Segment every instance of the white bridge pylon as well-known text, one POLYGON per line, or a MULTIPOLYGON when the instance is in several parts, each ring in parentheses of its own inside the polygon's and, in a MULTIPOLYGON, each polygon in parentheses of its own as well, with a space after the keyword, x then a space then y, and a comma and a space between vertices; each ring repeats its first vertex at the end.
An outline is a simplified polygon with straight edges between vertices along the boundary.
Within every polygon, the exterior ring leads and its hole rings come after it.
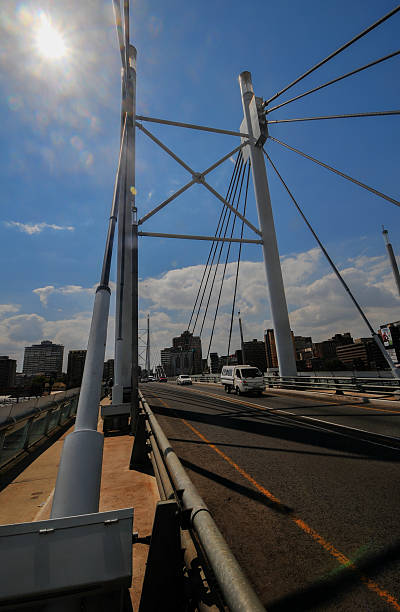
POLYGON ((296 376, 296 367, 285 295, 267 179, 262 147, 265 141, 262 135, 259 120, 264 117, 264 112, 258 115, 255 96, 251 84, 250 72, 240 74, 239 81, 242 92, 244 118, 240 132, 143 116, 136 116, 135 126, 171 157, 191 175, 191 179, 173 194, 138 220, 138 226, 142 225, 158 212, 195 184, 201 184, 258 236, 254 239, 164 233, 147 231, 138 231, 138 236, 245 243, 262 245, 274 327, 279 365, 282 376, 296 376), (148 122, 239 137, 241 143, 202 172, 196 172, 164 143, 143 126, 142 122, 148 122), (250 158, 260 228, 256 227, 207 182, 206 176, 238 151, 242 151, 244 158, 250 158))

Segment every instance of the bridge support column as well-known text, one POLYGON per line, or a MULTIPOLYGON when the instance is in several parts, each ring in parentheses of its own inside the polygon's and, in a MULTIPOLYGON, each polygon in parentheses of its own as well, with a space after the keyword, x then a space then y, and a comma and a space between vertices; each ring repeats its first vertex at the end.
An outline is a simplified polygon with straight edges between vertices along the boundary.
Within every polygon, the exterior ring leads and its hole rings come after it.
POLYGON ((97 427, 103 367, 107 334, 110 293, 108 286, 100 285, 96 292, 84 371, 81 388, 74 431, 66 437, 60 461, 51 514, 51 518, 56 518, 98 512, 102 463, 103 441, 103 435, 97 432, 97 427))
POLYGON ((250 136, 253 142, 248 146, 251 164, 253 182, 258 213, 259 223, 263 241, 263 251, 272 317, 280 372, 281 376, 297 376, 294 349, 291 334, 279 256, 268 184, 262 146, 264 141, 260 138, 261 134, 257 106, 250 73, 246 71, 240 74, 239 79, 244 115, 245 130, 250 136))

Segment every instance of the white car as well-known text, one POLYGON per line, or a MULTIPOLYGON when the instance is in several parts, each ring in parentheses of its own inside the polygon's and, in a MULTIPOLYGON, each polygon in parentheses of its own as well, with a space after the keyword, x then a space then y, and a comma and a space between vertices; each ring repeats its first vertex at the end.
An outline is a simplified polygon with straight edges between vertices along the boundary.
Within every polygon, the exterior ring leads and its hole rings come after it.
POLYGON ((186 384, 192 384, 192 380, 189 375, 186 375, 182 374, 177 377, 177 384, 181 385, 186 384))

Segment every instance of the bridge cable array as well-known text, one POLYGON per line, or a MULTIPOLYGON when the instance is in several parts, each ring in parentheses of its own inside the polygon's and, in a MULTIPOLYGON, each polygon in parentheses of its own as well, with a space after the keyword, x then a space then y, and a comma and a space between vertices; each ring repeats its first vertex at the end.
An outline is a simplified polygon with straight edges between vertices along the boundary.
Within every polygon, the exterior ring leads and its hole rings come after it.
POLYGON ((269 139, 312 161, 317 164, 346 179, 380 197, 400 207, 400 202, 397 200, 357 180, 329 165, 283 142, 269 135, 269 139))
MULTIPOLYGON (((192 325, 191 331, 194 335, 198 323, 200 324, 199 337, 202 335, 216 281, 219 266, 223 265, 221 276, 219 283, 219 288, 207 353, 208 360, 212 344, 226 273, 232 246, 232 240, 236 225, 236 215, 225 205, 221 212, 215 233, 216 240, 212 243, 204 269, 188 325, 188 331, 192 325), (225 242, 228 243, 223 264, 221 260, 225 242), (204 301, 205 305, 202 313, 204 301), (218 250, 219 241, 220 245, 218 250)), ((241 203, 243 190, 245 194, 242 216, 246 215, 247 199, 250 171, 250 162, 243 160, 242 152, 239 150, 227 190, 226 201, 233 205, 235 211, 238 211, 241 203), (245 190, 242 189, 245 183, 245 190)), ((242 249, 242 242, 239 242, 239 252, 236 273, 228 346, 230 346, 233 322, 233 316, 236 298, 240 260, 242 249)), ((242 218, 240 233, 240 240, 243 240, 244 222, 242 218)))
MULTIPOLYGON (((206 264, 204 269, 203 274, 196 297, 195 301, 187 328, 189 330, 198 301, 203 284, 205 276, 207 272, 210 259, 213 253, 214 249, 216 250, 218 242, 217 241, 213 241, 210 247, 210 249, 206 264)), ((236 159, 235 164, 225 198, 226 199, 230 198, 230 193, 232 184, 235 179, 241 157, 238 153, 236 159)), ((219 229, 223 218, 224 210, 226 215, 226 211, 227 207, 224 205, 221 210, 219 219, 215 233, 215 237, 220 237, 219 229)), ((194 326, 195 327, 197 321, 197 317, 194 326)))
MULTIPOLYGON (((242 248, 243 243, 239 243, 239 248, 238 257, 235 276, 235 281, 233 297, 231 314, 229 335, 228 339, 227 358, 228 359, 230 354, 230 350, 232 331, 233 325, 234 311, 236 303, 236 299, 238 282, 238 278, 241 258, 242 248)), ((247 176, 245 195, 243 212, 243 216, 245 216, 247 207, 247 203, 248 191, 250 175, 250 167, 251 165, 249 160, 247 176)), ((244 224, 242 220, 242 222, 240 238, 243 239, 244 224)))
MULTIPOLYGON (((265 155, 296 208, 317 242, 321 250, 338 279, 348 295, 370 331, 372 337, 385 358, 387 359, 388 355, 381 342, 378 335, 375 331, 360 305, 354 296, 348 285, 341 274, 309 221, 283 178, 272 160, 264 148, 263 151, 265 155)), ((394 371, 395 369, 394 365, 388 361, 394 371)))
POLYGON ((398 50, 374 61, 362 66, 336 78, 325 83, 317 87, 311 89, 307 91, 266 110, 266 114, 278 109, 292 102, 300 99, 310 94, 320 90, 342 80, 385 61, 394 57, 400 54, 400 50, 398 50))
MULTIPOLYGON (((204 326, 212 293, 214 288, 217 273, 221 258, 222 253, 224 246, 224 242, 221 242, 218 255, 217 262, 214 268, 214 273, 210 288, 206 306, 203 316, 203 318, 199 334, 201 336, 204 326)), ((242 180, 244 169, 243 159, 240 155, 240 167, 235 184, 233 191, 232 204, 234 205, 236 197, 237 189, 239 184, 242 180)), ((228 230, 232 215, 232 210, 229 210, 225 224, 225 226, 223 238, 226 238, 228 230)), ((239 200, 237 200, 236 206, 233 207, 237 211, 239 207, 239 200)))
MULTIPOLYGON (((207 275, 203 286, 201 298, 197 308, 197 312, 192 331, 194 333, 200 313, 203 302, 206 292, 215 257, 218 247, 218 240, 210 247, 213 251, 211 259, 206 265, 207 275)), ((243 162, 241 154, 238 154, 227 193, 226 200, 230 203, 232 193, 237 183, 238 177, 242 167, 243 162)), ((221 212, 220 219, 220 223, 217 227, 218 238, 221 238, 224 224, 226 223, 226 219, 228 208, 224 205, 221 212)), ((207 301, 206 312, 207 312, 210 299, 210 295, 207 301)), ((200 335, 203 328, 202 324, 200 335)), ((204 316, 203 318, 203 325, 204 323, 204 316)), ((205 275, 203 274, 203 280, 205 275)))
MULTIPOLYGON (((228 245, 222 274, 217 302, 215 311, 211 333, 209 343, 206 359, 208 360, 214 333, 216 320, 218 313, 222 291, 224 283, 226 271, 227 266, 232 244, 230 241, 228 245)), ((240 201, 242 190, 245 173, 247 162, 243 163, 243 170, 241 174, 239 191, 237 199, 237 204, 236 208, 238 209, 240 201)), ((232 224, 231 232, 230 236, 232 239, 234 231, 237 217, 234 216, 232 224)))
POLYGON ((268 106, 268 104, 287 91, 306 77, 356 42, 388 19, 396 14, 400 9, 400 4, 370 26, 354 37, 349 41, 340 47, 297 78, 288 85, 273 96, 264 102, 264 106, 268 106))

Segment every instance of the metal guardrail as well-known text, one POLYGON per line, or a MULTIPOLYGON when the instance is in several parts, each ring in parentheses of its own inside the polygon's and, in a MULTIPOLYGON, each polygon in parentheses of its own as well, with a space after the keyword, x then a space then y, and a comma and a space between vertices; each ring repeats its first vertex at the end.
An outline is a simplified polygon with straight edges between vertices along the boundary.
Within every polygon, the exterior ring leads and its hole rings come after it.
MULTIPOLYGON (((332 376, 320 377, 322 376, 299 376, 295 377, 263 376, 267 388, 283 388, 297 390, 334 390, 337 394, 341 394, 345 391, 380 394, 384 396, 396 395, 400 395, 400 381, 393 378, 383 378, 332 376)), ((193 381, 197 382, 220 383, 220 375, 191 375, 193 381)))
POLYGON ((299 390, 334 390, 336 394, 343 394, 344 391, 379 394, 385 396, 395 395, 400 394, 400 381, 392 378, 385 379, 381 378, 377 379, 349 377, 306 377, 302 376, 296 377, 286 377, 273 376, 265 378, 267 388, 281 388, 299 390))
MULTIPOLYGON (((181 529, 189 529, 196 547, 200 545, 201 552, 213 574, 225 603, 232 612, 265 612, 265 608, 252 588, 218 528, 207 507, 194 486, 142 394, 140 393, 140 411, 137 423, 135 442, 132 454, 131 469, 142 460, 144 454, 150 453, 160 494, 161 500, 175 500, 178 508, 178 518, 181 529)), ((146 609, 146 604, 141 603, 139 611, 146 609)), ((148 560, 148 568, 151 572, 151 565, 148 560)))
POLYGON ((0 407, 0 468, 2 468, 54 431, 59 426, 65 425, 75 416, 80 389, 70 389, 70 390, 52 395, 33 399, 15 404, 10 404, 0 407))

